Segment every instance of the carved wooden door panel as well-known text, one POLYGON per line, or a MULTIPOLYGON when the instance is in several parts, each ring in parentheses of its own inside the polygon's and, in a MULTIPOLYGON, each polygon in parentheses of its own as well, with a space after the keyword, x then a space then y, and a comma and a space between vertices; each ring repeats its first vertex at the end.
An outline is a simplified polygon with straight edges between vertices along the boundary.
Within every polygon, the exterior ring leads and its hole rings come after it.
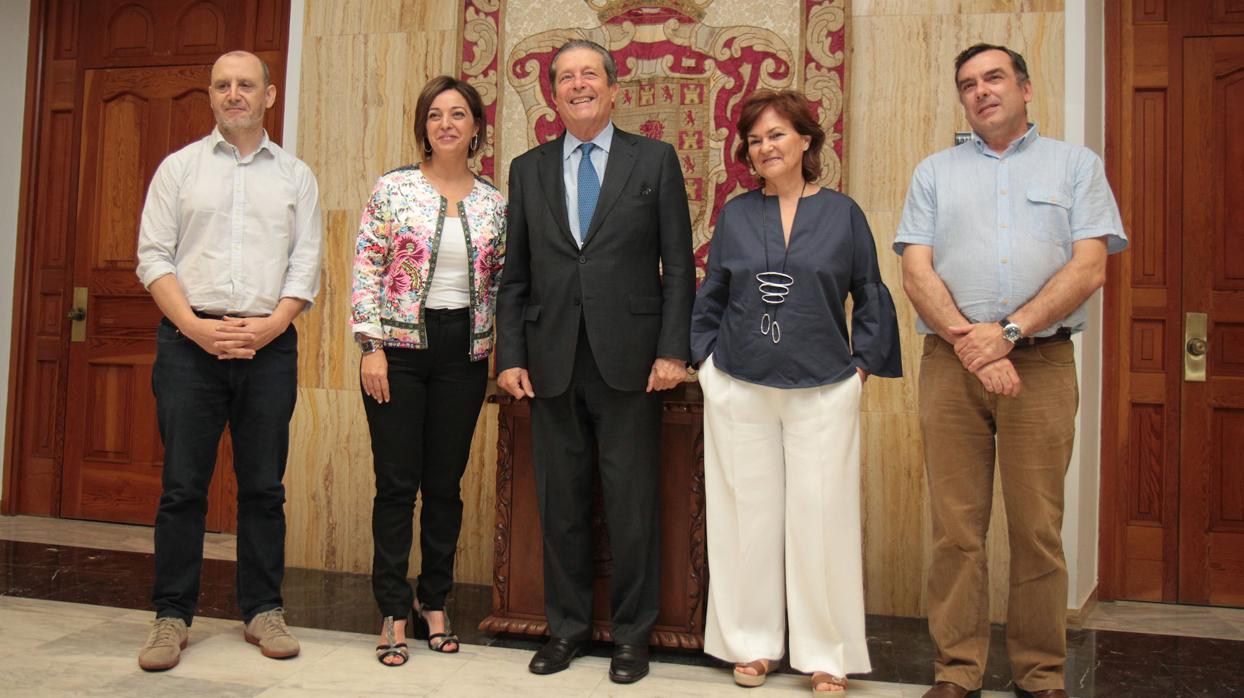
MULTIPOLYGON (((137 231, 148 184, 165 155, 209 133, 214 124, 208 101, 209 65, 91 70, 86 71, 74 278, 73 326, 69 354, 69 381, 60 512, 67 517, 152 524, 161 490, 162 451, 151 387, 151 369, 155 352, 154 330, 162 314, 135 276, 137 231)), ((220 462, 210 498, 209 527, 218 531, 232 521, 229 462, 220 462)))
MULTIPOLYGON (((213 124, 205 92, 211 64, 226 50, 247 49, 266 61, 279 92, 284 86, 290 0, 31 0, 31 75, 15 285, 14 350, 4 488, 3 513, 151 522, 159 489, 160 448, 149 381, 158 311, 133 274, 137 223, 150 177, 163 156, 209 132, 213 124), (65 314, 85 310, 84 320, 71 323, 65 314), (71 328, 82 336, 71 342, 71 328)), ((229 531, 235 523, 231 475, 213 483, 208 529, 229 531)), ((272 141, 281 143, 283 96, 264 118, 272 141)), ((228 440, 223 442, 219 471, 229 475, 228 440)))
POLYGON ((1129 252, 1111 257, 1104 308, 1100 598, 1244 606, 1244 187, 1239 176, 1244 158, 1244 4, 1238 0, 1109 0, 1105 1, 1107 86, 1106 163, 1131 241, 1129 252))
POLYGON ((1183 303, 1185 314, 1184 378, 1181 410, 1179 579, 1177 600, 1187 603, 1244 606, 1244 177, 1244 43, 1244 36, 1185 39, 1183 55, 1183 303), (1203 315, 1204 331, 1200 331, 1197 314, 1203 315), (1204 377, 1194 374, 1199 365, 1204 377))

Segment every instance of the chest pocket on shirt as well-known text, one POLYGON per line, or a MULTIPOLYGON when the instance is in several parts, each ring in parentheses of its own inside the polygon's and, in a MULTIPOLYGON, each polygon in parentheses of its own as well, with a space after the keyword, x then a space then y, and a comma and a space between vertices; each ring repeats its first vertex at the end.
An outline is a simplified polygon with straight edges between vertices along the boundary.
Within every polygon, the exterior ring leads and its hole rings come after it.
POLYGON ((1060 189, 1037 186, 1030 186, 1026 193, 1028 208, 1024 217, 1023 232, 1038 240, 1059 245, 1070 244, 1070 210, 1072 203, 1071 197, 1060 189))

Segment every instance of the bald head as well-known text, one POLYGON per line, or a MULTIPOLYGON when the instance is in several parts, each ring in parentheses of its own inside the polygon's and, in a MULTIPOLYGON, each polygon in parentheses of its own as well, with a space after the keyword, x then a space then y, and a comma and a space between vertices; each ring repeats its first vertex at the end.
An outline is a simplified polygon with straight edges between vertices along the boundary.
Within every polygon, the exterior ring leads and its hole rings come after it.
POLYGON ((242 50, 234 50, 226 53, 219 57, 213 67, 213 75, 216 71, 216 67, 220 64, 221 60, 228 58, 235 59, 248 59, 257 62, 262 72, 263 81, 262 86, 265 88, 271 84, 270 71, 267 63, 255 54, 242 50))

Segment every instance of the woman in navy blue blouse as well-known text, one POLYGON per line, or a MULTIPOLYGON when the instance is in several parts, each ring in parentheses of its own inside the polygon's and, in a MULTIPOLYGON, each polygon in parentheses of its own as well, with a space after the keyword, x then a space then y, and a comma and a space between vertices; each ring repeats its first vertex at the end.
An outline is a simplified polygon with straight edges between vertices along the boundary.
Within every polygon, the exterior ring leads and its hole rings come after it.
POLYGON ((847 674, 871 671, 865 639, 859 494, 859 410, 862 387, 869 375, 902 376, 895 307, 879 272, 874 241, 863 212, 849 197, 814 184, 821 174, 820 152, 825 138, 802 93, 757 91, 742 105, 735 156, 752 170, 762 187, 733 198, 721 211, 710 250, 706 277, 696 297, 690 338, 705 401, 705 468, 710 576, 705 652, 734 663, 734 681, 745 686, 760 685, 785 655, 783 641, 789 616, 790 666, 811 674, 814 692, 845 692, 847 674), (849 293, 852 302, 850 334, 844 305, 849 293))

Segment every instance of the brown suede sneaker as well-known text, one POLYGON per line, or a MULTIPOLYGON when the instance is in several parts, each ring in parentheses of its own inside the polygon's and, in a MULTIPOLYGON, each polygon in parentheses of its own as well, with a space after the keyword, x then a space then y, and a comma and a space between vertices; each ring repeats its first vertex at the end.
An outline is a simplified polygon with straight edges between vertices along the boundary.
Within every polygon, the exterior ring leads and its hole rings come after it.
POLYGON ((188 629, 184 621, 179 618, 164 617, 156 619, 153 623, 146 642, 140 651, 138 662, 142 669, 148 671, 163 671, 175 667, 179 662, 181 651, 187 646, 188 636, 188 629))
POLYGON ((285 623, 283 608, 277 608, 257 615, 245 626, 244 635, 247 642, 259 646, 263 655, 270 658, 282 659, 296 657, 300 651, 300 644, 289 631, 285 623))

